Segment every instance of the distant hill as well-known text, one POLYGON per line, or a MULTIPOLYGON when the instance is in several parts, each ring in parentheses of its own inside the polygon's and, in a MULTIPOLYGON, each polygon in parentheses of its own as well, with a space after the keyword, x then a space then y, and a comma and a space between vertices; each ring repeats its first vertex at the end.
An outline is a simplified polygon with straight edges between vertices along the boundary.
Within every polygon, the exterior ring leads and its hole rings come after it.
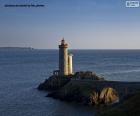
POLYGON ((25 51, 30 50, 34 50, 34 48, 28 47, 0 47, 0 51, 12 51, 10 50, 14 51, 12 50, 17 51, 22 51, 20 50, 24 51, 23 50, 25 51))

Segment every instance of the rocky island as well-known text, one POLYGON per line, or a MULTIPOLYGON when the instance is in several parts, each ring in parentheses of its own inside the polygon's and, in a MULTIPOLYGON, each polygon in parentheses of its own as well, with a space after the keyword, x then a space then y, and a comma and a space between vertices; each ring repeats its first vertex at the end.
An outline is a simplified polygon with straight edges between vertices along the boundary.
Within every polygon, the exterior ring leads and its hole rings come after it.
POLYGON ((69 101, 75 101, 84 104, 88 104, 92 105, 99 104, 109 104, 118 101, 119 98, 117 93, 113 88, 109 87, 97 88, 92 82, 100 81, 105 82, 104 78, 103 78, 99 76, 95 73, 90 71, 82 71, 73 73, 72 60, 72 54, 69 54, 67 48, 68 48, 68 44, 67 43, 66 44, 64 39, 62 39, 61 43, 59 46, 59 70, 56 70, 54 71, 52 76, 45 80, 45 82, 41 83, 38 88, 40 90, 45 90, 49 91, 48 97, 52 97, 57 99, 69 101))
POLYGON ((117 101, 118 100, 118 96, 117 92, 113 89, 109 87, 107 87, 100 89, 95 88, 95 86, 88 82, 86 83, 84 82, 89 81, 100 81, 104 82, 105 80, 102 78, 98 76, 94 73, 88 71, 86 72, 77 72, 73 75, 67 76, 61 77, 63 76, 52 76, 45 80, 45 82, 41 83, 38 87, 39 90, 45 90, 49 91, 48 97, 54 97, 52 98, 68 101, 74 101, 82 104, 89 105, 106 104, 110 104, 117 101))

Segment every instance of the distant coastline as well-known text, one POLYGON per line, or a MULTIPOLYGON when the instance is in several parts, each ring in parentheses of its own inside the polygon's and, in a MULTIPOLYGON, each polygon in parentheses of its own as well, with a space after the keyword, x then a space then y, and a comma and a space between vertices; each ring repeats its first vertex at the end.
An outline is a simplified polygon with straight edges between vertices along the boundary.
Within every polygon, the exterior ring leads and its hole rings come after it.
POLYGON ((0 51, 23 51, 32 50, 36 50, 34 48, 28 47, 0 47, 0 51))

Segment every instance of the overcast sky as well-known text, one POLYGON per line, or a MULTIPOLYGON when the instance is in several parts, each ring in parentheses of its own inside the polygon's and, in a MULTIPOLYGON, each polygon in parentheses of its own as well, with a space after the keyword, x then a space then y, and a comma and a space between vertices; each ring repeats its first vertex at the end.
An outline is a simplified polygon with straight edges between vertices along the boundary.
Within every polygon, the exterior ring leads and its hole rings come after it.
POLYGON ((0 0, 0 47, 9 46, 28 47, 48 49, 54 49, 58 48, 58 44, 63 36, 68 43, 71 49, 140 49, 140 8, 125 8, 125 0, 0 0), (13 8, 9 8, 3 6, 6 4, 42 4, 46 7, 34 8, 19 8, 21 7, 13 8))

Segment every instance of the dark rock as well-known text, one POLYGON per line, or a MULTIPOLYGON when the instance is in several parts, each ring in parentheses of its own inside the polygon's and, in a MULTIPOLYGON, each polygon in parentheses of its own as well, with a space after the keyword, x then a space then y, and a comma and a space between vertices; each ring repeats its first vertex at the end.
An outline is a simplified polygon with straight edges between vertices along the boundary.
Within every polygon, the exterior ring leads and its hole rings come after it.
POLYGON ((46 79, 45 82, 41 83, 38 87, 39 90, 54 90, 58 89, 62 87, 71 80, 69 79, 71 78, 64 78, 57 76, 53 76, 49 77, 49 79, 46 79))
POLYGON ((90 95, 90 103, 91 105, 95 105, 99 104, 99 96, 98 92, 93 91, 90 95))
POLYGON ((117 105, 113 107, 106 108, 104 111, 104 109, 96 114, 98 115, 96 116, 139 116, 140 114, 140 92, 136 93, 128 96, 129 97, 117 105))
POLYGON ((114 89, 107 87, 109 88, 103 88, 103 90, 96 90, 95 86, 91 85, 93 84, 89 82, 83 83, 84 82, 83 79, 87 79, 88 78, 92 79, 92 81, 96 80, 102 80, 102 78, 101 78, 94 73, 92 72, 87 71, 85 72, 77 72, 73 75, 65 76, 57 76, 55 75, 51 76, 38 86, 38 89, 41 90, 46 90, 50 91, 47 97, 53 97, 53 98, 62 100, 67 101, 74 101, 83 104, 97 105, 100 104, 108 104, 114 102, 118 97, 116 92, 114 89), (82 80, 75 80, 72 78, 79 78, 82 80))
POLYGON ((73 78, 80 79, 84 80, 82 79, 95 80, 104 80, 104 78, 100 76, 98 76, 95 72, 87 71, 79 71, 81 72, 76 72, 73 76, 73 78))

